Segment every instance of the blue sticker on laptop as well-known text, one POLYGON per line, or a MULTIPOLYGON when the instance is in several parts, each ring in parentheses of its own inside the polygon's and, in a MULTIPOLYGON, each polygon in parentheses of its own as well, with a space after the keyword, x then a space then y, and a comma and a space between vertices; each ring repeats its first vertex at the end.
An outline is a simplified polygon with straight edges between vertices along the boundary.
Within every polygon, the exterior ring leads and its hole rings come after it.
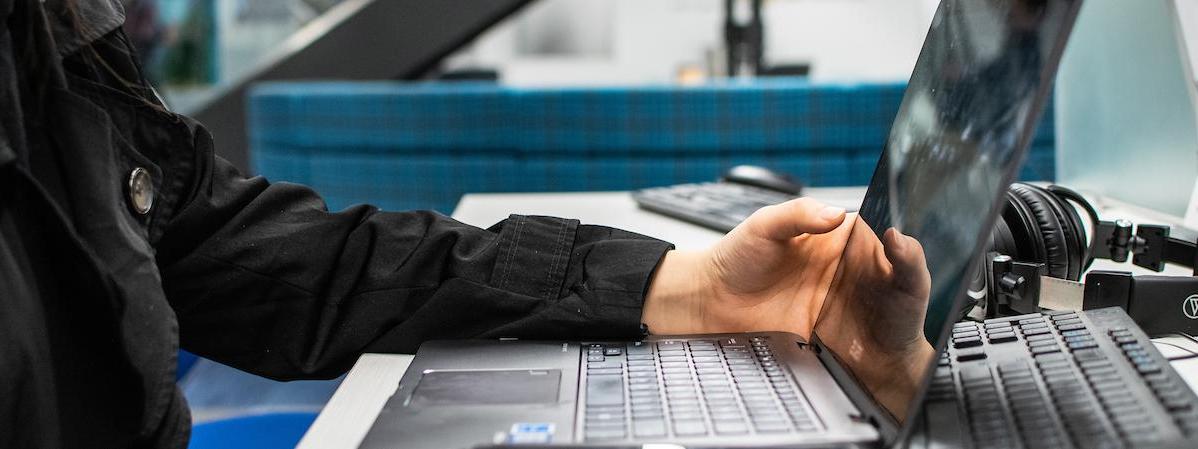
POLYGON ((555 431, 555 425, 552 423, 517 423, 512 426, 509 434, 507 443, 512 444, 547 444, 552 442, 552 438, 555 431))

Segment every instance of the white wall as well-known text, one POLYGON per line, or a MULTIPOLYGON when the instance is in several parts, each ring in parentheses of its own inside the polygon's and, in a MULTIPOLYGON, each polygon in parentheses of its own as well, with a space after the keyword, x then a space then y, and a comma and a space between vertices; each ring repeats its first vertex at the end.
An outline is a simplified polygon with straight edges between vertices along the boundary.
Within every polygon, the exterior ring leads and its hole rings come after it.
MULTIPOLYGON (((722 0, 543 0, 531 6, 519 18, 497 27, 452 61, 449 67, 480 66, 499 68, 509 84, 603 84, 672 82, 682 66, 707 67, 711 55, 722 54, 722 0)), ((779 63, 810 62, 814 79, 866 79, 905 80, 910 73, 938 0, 767 0, 765 6, 767 61, 779 63)))
POLYGON ((1191 0, 1178 0, 1174 2, 1177 10, 1184 44, 1187 48, 1186 53, 1189 57, 1192 74, 1198 78, 1198 2, 1191 0))

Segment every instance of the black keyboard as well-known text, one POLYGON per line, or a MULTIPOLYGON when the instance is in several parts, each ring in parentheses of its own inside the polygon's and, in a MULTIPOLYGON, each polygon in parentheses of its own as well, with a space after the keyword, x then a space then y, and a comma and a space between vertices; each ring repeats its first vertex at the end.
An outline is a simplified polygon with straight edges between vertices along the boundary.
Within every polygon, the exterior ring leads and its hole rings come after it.
POLYGON ((1121 309, 1114 308, 1078 313, 1052 313, 955 324, 949 350, 942 355, 929 392, 926 408, 932 430, 938 425, 931 410, 948 405, 965 412, 964 439, 977 448, 1135 447, 1175 442, 1198 437, 1198 398, 1121 309))
POLYGON ((693 438, 715 436, 743 437, 754 434, 783 434, 815 431, 822 428, 790 374, 775 361, 767 335, 714 340, 706 339, 610 344, 590 344, 585 355, 584 401, 585 413, 581 423, 585 442, 638 439, 693 438))
POLYGON ((633 193, 633 197, 640 207, 672 217, 723 232, 728 232, 761 207, 780 203, 796 198, 792 195, 749 185, 725 182, 709 182, 644 189, 633 193))

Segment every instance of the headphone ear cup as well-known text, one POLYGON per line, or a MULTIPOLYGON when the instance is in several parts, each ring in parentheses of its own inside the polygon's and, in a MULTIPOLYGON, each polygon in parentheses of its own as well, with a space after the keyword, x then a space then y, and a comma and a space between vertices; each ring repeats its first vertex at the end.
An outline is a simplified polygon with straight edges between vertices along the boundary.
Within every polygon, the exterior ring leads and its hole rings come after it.
POLYGON ((1074 235, 1063 210, 1056 198, 1049 193, 1037 187, 1021 183, 1011 185, 1010 191, 1025 207, 1030 213, 1031 221, 1027 222, 1029 233, 1035 235, 1038 240, 1043 242, 1044 256, 1043 261, 1047 266, 1049 275, 1054 277, 1075 280, 1079 277, 1081 263, 1074 254, 1080 253, 1080 248, 1076 248, 1074 235))
POLYGON ((1082 220, 1075 207, 1066 199, 1048 190, 1037 187, 1051 202, 1059 212, 1068 243, 1072 245, 1069 250, 1070 258, 1071 275, 1070 280, 1080 280, 1081 274, 1085 271, 1089 254, 1089 247, 1085 229, 1082 220))
POLYGON ((1062 238, 1063 252, 1063 260, 1067 267, 1063 278, 1070 280, 1079 280, 1085 260, 1084 230, 1081 225, 1075 209, 1050 191, 1035 185, 1020 183, 1020 187, 1026 189, 1038 200, 1039 204, 1028 203, 1034 209, 1038 207, 1045 207, 1044 213, 1056 218, 1057 228, 1062 238))
POLYGON ((1017 260, 1042 262, 1046 259, 1043 239, 1034 225, 1034 219, 1031 211, 1023 201, 1010 190, 1007 191, 1007 201, 1002 214, 1003 222, 1010 236, 1009 245, 1003 253, 1017 260))

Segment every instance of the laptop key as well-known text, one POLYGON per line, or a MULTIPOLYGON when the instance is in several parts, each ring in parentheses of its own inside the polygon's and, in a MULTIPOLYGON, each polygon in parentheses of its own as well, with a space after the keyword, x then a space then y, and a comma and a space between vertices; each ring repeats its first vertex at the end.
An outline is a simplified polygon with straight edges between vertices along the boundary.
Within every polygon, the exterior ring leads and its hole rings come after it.
POLYGON ((748 427, 744 422, 734 421, 717 421, 713 424, 716 434, 728 435, 743 434, 748 433, 748 427))
POLYGON ((585 432, 585 439, 590 440, 616 440, 625 438, 625 430, 622 428, 604 428, 590 429, 588 428, 585 432))
POLYGON ((700 420, 677 420, 673 422, 674 426, 674 433, 679 436, 688 436, 707 435, 707 429, 705 423, 700 420))
POLYGON ((601 376, 589 376, 587 382, 587 403, 591 405, 618 405, 624 403, 624 385, 622 377, 615 375, 605 375, 601 376))
POLYGON ((626 353, 630 356, 637 355, 651 355, 652 351, 651 347, 651 343, 641 342, 636 342, 627 345, 626 349, 626 353))
POLYGON ((766 421, 754 420, 753 423, 755 430, 760 433, 781 433, 788 432, 790 429, 789 425, 783 420, 770 420, 766 421))
POLYGON ((724 421, 734 421, 739 422, 744 420, 744 415, 738 411, 722 411, 720 412, 712 411, 710 415, 713 422, 724 421))
POLYGON ((666 434, 666 425, 664 420, 657 419, 637 420, 634 419, 633 424, 633 433, 636 438, 649 438, 664 437, 666 434))

